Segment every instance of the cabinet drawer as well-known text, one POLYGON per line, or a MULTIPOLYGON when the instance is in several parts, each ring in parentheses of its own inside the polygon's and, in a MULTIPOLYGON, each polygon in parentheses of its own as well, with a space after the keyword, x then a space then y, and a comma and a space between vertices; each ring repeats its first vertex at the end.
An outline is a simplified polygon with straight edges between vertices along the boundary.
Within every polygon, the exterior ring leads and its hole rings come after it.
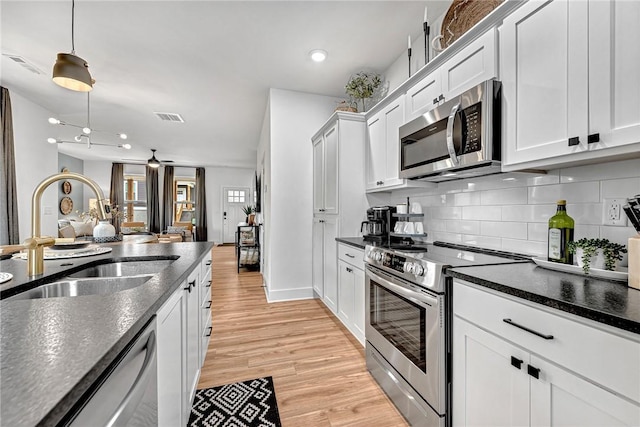
POLYGON ((200 270, 201 272, 201 277, 204 281, 204 277, 211 272, 212 260, 212 255, 210 251, 204 258, 201 262, 200 270))
POLYGON ((640 343, 597 328, 597 324, 586 319, 573 320, 558 311, 541 306, 539 308, 497 295, 457 280, 454 281, 453 304, 455 316, 466 320, 527 350, 579 374, 636 402, 640 402, 640 343), (517 326, 528 328, 531 332, 524 330, 517 326), (533 331, 545 336, 546 338, 536 335, 533 331))
POLYGON ((340 243, 338 246, 338 258, 343 261, 356 267, 364 271, 364 250, 359 249, 352 246, 340 243))

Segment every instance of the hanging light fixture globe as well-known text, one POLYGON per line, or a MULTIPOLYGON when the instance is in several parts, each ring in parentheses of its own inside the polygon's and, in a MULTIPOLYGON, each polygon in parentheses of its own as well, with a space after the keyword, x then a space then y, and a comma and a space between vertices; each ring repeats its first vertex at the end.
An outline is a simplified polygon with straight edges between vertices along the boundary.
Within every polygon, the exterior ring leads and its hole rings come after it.
POLYGON ((160 164, 160 162, 155 156, 156 149, 151 149, 152 153, 152 157, 149 159, 148 160, 147 165, 152 168, 159 168, 160 164))
POLYGON ((84 92, 88 92, 92 90, 94 81, 89 73, 87 61, 75 55, 74 29, 75 17, 75 0, 72 0, 72 12, 71 29, 72 49, 70 53, 58 53, 56 62, 53 68, 52 78, 55 83, 70 90, 84 92))

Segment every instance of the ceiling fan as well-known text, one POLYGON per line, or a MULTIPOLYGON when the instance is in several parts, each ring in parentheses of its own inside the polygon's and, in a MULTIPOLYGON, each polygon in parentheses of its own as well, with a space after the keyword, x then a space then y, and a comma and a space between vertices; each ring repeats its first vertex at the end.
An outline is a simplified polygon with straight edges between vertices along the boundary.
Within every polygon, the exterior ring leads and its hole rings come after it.
MULTIPOLYGON (((155 155, 156 149, 151 149, 152 153, 152 157, 147 160, 146 162, 147 166, 154 168, 158 168, 161 164, 171 163, 175 163, 174 162, 173 160, 161 160, 157 159, 155 155)), ((143 161, 139 159, 123 159, 123 160, 127 161, 126 160, 138 162, 138 163, 143 161)))

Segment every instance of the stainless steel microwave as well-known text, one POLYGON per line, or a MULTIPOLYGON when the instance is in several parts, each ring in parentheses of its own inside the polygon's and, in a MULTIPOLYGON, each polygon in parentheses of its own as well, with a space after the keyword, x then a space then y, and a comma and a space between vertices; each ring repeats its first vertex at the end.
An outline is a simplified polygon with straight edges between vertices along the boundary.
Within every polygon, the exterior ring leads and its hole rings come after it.
POLYGON ((490 80, 482 83, 442 104, 400 127, 399 139, 400 178, 421 179, 435 182, 491 174, 500 172, 501 148, 501 82, 494 80, 490 80))

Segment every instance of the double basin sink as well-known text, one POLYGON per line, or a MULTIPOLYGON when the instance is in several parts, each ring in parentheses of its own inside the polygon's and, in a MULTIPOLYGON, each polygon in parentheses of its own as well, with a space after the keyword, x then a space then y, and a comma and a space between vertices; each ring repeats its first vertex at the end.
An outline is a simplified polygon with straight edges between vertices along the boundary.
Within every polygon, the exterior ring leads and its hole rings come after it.
POLYGON ((7 300, 24 300, 42 298, 83 296, 90 295, 104 295, 135 288, 144 284, 154 276, 172 263, 175 259, 160 259, 162 260, 124 261, 101 264, 85 268, 66 277, 39 286, 7 298, 7 300))

